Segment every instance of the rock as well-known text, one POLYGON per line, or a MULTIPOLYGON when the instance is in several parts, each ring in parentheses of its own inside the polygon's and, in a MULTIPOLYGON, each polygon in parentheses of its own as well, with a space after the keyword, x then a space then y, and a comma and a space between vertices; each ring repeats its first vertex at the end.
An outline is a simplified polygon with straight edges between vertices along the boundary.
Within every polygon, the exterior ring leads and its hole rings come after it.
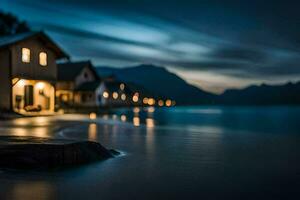
POLYGON ((110 158, 116 155, 115 151, 108 150, 98 143, 89 141, 80 141, 59 139, 39 138, 38 137, 0 136, 0 168, 27 169, 48 169, 66 167, 75 166, 110 158))

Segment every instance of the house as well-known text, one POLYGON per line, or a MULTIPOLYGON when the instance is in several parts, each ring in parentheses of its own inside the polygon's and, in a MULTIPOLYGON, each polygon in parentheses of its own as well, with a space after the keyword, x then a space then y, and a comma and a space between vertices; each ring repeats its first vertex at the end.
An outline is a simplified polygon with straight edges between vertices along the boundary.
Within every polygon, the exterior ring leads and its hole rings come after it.
POLYGON ((0 72, 1 76, 0 83, 0 110, 12 111, 26 115, 42 115, 54 113, 55 101, 55 82, 57 78, 57 68, 56 61, 62 59, 68 58, 68 55, 43 32, 29 32, 0 38, 0 72))
POLYGON ((109 107, 113 107, 126 106, 130 105, 132 96, 132 92, 129 89, 124 83, 117 81, 113 79, 109 79, 101 82, 101 83, 96 90, 97 102, 98 106, 109 107))
POLYGON ((58 64, 58 74, 56 86, 56 94, 57 104, 60 108, 83 107, 88 107, 96 105, 96 101, 94 91, 91 87, 96 85, 98 82, 100 85, 100 79, 97 74, 91 62, 89 61, 81 61, 79 62, 69 62, 58 64))

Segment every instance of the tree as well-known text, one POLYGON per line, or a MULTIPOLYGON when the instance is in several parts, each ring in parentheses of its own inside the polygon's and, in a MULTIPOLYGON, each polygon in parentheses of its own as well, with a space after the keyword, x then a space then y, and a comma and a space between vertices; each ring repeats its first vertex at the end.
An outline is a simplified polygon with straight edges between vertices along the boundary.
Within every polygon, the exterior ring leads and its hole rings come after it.
POLYGON ((30 29, 25 21, 21 21, 15 16, 9 13, 6 13, 0 12, 0 36, 13 35, 13 34, 22 33, 30 31, 30 29))

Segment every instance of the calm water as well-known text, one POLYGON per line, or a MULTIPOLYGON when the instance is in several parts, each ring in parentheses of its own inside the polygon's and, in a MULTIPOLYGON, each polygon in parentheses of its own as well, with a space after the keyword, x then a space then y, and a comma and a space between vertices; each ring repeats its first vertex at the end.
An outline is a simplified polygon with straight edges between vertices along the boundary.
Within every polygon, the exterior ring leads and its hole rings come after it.
POLYGON ((1 134, 32 135, 50 137, 63 137, 99 141, 106 147, 117 149, 123 152, 123 156, 67 171, 50 172, 0 171, 0 189, 1 199, 160 199, 299 199, 300 173, 300 107, 182 107, 165 109, 150 109, 118 110, 114 115, 106 115, 94 121, 87 120, 87 116, 75 116, 28 118, 5 122, 0 122, 1 134))

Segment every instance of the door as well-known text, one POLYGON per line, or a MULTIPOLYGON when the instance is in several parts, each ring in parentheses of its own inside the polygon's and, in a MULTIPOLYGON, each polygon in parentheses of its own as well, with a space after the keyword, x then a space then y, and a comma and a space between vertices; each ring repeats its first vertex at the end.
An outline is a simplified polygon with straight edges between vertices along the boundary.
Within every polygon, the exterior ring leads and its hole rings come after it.
POLYGON ((24 97, 25 102, 24 103, 24 107, 29 106, 31 106, 35 103, 33 102, 34 100, 33 86, 31 85, 25 85, 24 88, 25 91, 24 92, 25 96, 24 97))

